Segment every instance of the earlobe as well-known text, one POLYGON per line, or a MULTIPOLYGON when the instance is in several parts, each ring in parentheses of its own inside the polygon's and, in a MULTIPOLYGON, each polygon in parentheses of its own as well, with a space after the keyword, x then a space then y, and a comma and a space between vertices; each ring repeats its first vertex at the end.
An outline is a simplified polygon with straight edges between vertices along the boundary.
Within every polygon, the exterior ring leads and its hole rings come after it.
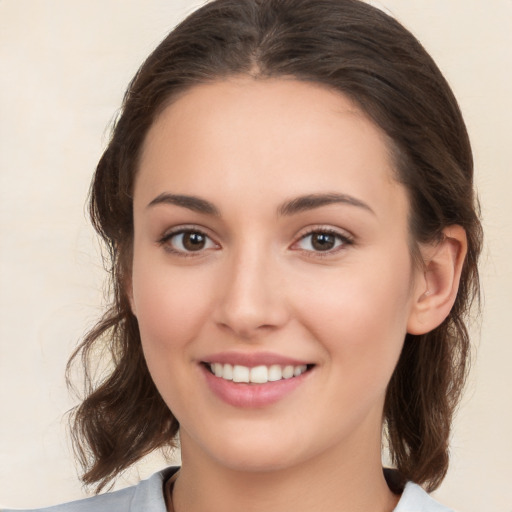
POLYGON ((417 284, 407 328, 408 333, 417 335, 426 333, 434 329, 442 323, 449 314, 457 296, 461 273, 467 250, 467 242, 465 230, 460 226, 454 225, 443 229, 443 238, 439 242, 422 246, 421 251, 424 262, 424 271, 417 284))

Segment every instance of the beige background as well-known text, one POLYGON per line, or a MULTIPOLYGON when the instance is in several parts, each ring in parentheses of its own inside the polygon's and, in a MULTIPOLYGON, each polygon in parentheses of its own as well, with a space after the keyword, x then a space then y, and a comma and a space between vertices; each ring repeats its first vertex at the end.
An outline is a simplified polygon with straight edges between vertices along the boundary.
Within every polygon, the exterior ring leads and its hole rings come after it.
MULTIPOLYGON (((178 20, 199 3, 191 0, 0 0, 0 457, 0 506, 41 506, 84 496, 77 478, 62 416, 73 404, 64 385, 63 372, 67 358, 76 342, 101 311, 103 275, 98 245, 84 215, 84 205, 90 177, 107 138, 107 126, 119 106, 124 88, 144 57, 178 20)), ((512 512, 512 338, 510 332, 512 297, 512 202, 511 141, 512 93, 512 0, 384 0, 385 7, 417 35, 442 68, 457 94, 472 137, 486 233, 486 247, 481 271, 485 295, 482 328, 475 327, 476 361, 467 393, 459 414, 453 439, 451 471, 436 497, 463 512, 512 512)), ((165 463, 154 456, 119 481, 120 487, 149 474, 165 463)))

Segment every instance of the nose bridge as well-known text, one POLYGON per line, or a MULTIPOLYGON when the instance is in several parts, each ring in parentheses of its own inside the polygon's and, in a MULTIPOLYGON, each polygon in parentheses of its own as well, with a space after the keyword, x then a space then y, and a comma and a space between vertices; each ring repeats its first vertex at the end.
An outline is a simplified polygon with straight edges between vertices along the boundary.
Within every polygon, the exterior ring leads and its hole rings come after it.
POLYGON ((276 328, 282 325, 286 319, 286 306, 280 283, 280 274, 277 258, 267 245, 250 240, 233 248, 225 263, 226 267, 223 276, 224 281, 221 287, 223 292, 219 299, 218 321, 241 337, 248 338, 253 337, 264 328, 276 328))

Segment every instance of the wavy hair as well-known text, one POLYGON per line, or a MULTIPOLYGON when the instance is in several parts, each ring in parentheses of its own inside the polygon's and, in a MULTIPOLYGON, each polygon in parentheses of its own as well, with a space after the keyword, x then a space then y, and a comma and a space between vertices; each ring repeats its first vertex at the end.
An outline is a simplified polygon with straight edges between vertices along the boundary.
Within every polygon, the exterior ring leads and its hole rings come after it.
POLYGON ((457 102, 441 72, 417 39, 391 16, 359 0, 214 0, 201 7, 175 28, 148 57, 130 83, 108 145, 97 166, 90 192, 90 213, 93 224, 108 248, 112 298, 108 310, 72 355, 67 370, 76 361, 85 367, 86 397, 72 414, 71 429, 76 452, 84 470, 83 482, 96 485, 98 492, 118 474, 152 450, 173 446, 180 424, 161 398, 151 378, 143 356, 137 321, 131 311, 124 286, 131 271, 133 232, 132 194, 139 158, 148 130, 159 113, 182 93, 195 86, 235 75, 249 75, 260 81, 270 77, 290 77, 324 85, 351 98, 387 135, 398 179, 407 189, 410 200, 410 234, 414 243, 435 241, 446 226, 461 225, 467 233, 468 249, 455 305, 444 322, 430 333, 418 336, 408 334, 398 363, 387 389, 383 418, 392 460, 403 480, 411 480, 433 490, 440 484, 448 468, 448 446, 452 417, 464 385, 470 353, 470 344, 465 320, 474 299, 479 293, 477 262, 482 241, 477 200, 473 188, 473 163, 469 138, 457 102), (98 351, 110 353, 111 363, 100 379, 94 376, 98 351))

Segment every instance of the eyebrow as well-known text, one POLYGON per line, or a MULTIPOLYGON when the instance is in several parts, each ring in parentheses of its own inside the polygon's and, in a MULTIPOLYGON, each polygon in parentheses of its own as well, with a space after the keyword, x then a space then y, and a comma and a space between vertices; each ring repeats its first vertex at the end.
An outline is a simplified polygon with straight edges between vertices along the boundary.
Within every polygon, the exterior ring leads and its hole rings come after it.
MULTIPOLYGON (((284 203, 278 208, 278 214, 282 216, 290 216, 302 212, 334 204, 345 204, 358 207, 366 210, 375 215, 375 213, 370 206, 361 200, 347 194, 331 193, 319 193, 317 194, 311 194, 298 197, 284 203)), ((147 207, 152 207, 161 204, 170 204, 186 208, 199 213, 220 217, 221 215, 219 209, 212 203, 204 199, 194 196, 178 194, 162 193, 152 200, 147 207)))
POLYGON ((312 194, 298 197, 292 200, 286 202, 279 207, 278 211, 280 215, 287 216, 317 208, 334 204, 346 204, 364 209, 375 215, 375 213, 370 206, 361 200, 346 194, 332 193, 318 194, 312 194))
POLYGON ((178 194, 162 193, 152 200, 147 207, 152 207, 161 204, 170 204, 186 208, 199 213, 216 216, 220 216, 220 212, 217 207, 207 200, 194 196, 184 195, 178 194))

